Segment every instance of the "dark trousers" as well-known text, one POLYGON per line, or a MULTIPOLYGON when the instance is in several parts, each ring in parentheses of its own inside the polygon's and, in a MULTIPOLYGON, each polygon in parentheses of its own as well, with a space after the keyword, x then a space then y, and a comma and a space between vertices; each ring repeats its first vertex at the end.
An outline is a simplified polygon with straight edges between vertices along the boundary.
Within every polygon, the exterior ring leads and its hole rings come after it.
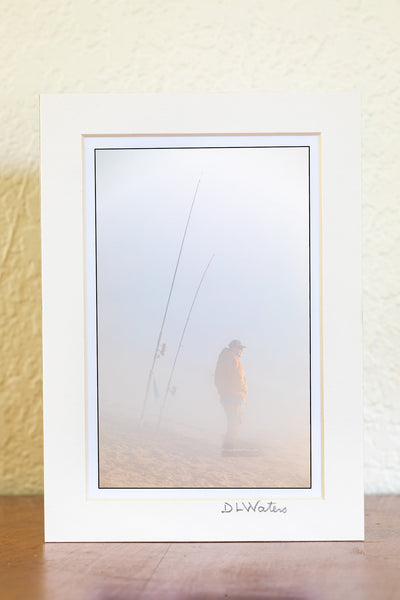
POLYGON ((243 419, 243 401, 239 398, 226 398, 222 397, 221 402, 225 411, 227 422, 227 429, 223 444, 223 448, 234 448, 236 444, 239 430, 243 419))

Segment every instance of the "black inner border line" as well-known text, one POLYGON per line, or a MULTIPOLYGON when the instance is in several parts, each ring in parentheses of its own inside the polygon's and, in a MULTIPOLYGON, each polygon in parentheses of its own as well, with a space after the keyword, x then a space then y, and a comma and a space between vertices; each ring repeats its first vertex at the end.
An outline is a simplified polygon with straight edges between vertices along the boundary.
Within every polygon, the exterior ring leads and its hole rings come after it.
POLYGON ((247 489, 251 490, 255 489, 268 490, 305 490, 312 489, 312 401, 311 354, 311 347, 312 343, 311 336, 311 170, 310 157, 311 147, 308 145, 263 145, 249 146, 202 146, 134 147, 110 147, 94 148, 94 190, 95 246, 95 272, 96 306, 96 369, 97 391, 97 456, 98 460, 97 477, 97 490, 157 490, 162 489, 175 490, 198 490, 207 489, 214 490, 247 489), (308 270, 309 268, 308 281, 309 329, 309 377, 310 443, 310 452, 309 456, 310 464, 310 487, 293 487, 255 488, 243 487, 239 488, 213 487, 206 488, 170 487, 100 487, 100 458, 99 387, 98 346, 98 263, 97 259, 98 253, 97 222, 97 151, 124 150, 185 150, 192 149, 196 150, 209 149, 272 149, 275 148, 308 148, 308 154, 308 270))
POLYGON ((95 241, 95 278, 96 300, 96 387, 97 419, 97 463, 98 461, 97 470, 97 479, 98 489, 102 489, 100 486, 100 441, 99 408, 99 372, 98 361, 99 349, 98 332, 99 328, 98 323, 98 293, 97 289, 98 287, 97 283, 98 279, 98 264, 97 256, 98 258, 97 225, 97 153, 97 148, 94 151, 94 193, 95 197, 94 206, 94 220, 95 229, 94 233, 95 241))

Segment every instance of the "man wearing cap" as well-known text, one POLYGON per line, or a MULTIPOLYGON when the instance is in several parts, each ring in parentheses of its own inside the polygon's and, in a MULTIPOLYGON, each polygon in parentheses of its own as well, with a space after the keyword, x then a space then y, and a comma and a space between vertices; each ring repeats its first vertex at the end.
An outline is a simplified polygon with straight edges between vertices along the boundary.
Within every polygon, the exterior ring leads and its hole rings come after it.
POLYGON ((235 339, 230 342, 228 347, 223 349, 219 356, 216 367, 214 380, 227 418, 227 430, 223 445, 223 448, 229 450, 235 447, 239 429, 242 421, 243 407, 246 401, 248 388, 240 358, 245 347, 239 340, 235 339))

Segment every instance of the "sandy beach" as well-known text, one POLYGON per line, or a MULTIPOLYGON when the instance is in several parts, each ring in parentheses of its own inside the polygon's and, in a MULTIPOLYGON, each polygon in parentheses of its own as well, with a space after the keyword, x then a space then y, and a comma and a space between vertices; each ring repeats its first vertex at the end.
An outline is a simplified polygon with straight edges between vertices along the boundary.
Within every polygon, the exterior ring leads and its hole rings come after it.
POLYGON ((271 432, 261 440, 239 439, 239 446, 246 448, 257 448, 259 454, 255 456, 221 456, 221 435, 208 436, 203 435, 201 429, 187 428, 183 430, 165 426, 147 425, 141 426, 137 423, 114 423, 108 421, 101 424, 100 431, 100 488, 304 488, 309 487, 309 457, 304 445, 293 439, 289 444, 271 432))

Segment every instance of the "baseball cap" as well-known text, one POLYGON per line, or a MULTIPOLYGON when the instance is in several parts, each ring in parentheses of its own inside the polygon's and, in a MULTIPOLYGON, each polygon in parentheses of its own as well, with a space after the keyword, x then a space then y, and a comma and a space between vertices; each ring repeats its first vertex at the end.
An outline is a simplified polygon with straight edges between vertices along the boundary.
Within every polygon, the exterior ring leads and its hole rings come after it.
POLYGON ((240 340, 234 339, 229 344, 229 348, 238 348, 243 349, 247 347, 243 345, 240 340))

